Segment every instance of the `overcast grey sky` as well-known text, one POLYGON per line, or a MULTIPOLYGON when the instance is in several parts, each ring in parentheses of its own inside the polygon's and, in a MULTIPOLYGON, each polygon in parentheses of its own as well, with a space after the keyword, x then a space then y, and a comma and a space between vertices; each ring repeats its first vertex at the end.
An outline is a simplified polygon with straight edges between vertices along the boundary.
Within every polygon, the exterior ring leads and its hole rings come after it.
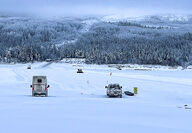
POLYGON ((119 14, 136 15, 157 14, 167 13, 178 14, 192 14, 192 0, 0 0, 0 12, 8 13, 23 14, 47 15, 47 16, 52 15, 68 15, 66 16, 75 15, 98 15, 119 14))

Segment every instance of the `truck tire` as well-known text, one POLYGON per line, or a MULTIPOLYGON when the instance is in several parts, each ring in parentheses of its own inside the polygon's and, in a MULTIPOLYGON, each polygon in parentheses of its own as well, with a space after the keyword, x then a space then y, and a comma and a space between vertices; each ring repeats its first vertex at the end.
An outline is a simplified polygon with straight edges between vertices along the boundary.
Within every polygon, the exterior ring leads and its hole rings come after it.
POLYGON ((122 98, 122 95, 120 95, 120 98, 122 98))

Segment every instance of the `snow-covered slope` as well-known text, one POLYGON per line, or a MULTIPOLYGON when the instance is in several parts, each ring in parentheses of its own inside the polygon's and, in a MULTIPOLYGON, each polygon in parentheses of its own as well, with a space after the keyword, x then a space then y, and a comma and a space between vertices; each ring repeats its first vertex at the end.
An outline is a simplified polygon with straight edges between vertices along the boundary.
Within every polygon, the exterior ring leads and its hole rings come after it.
POLYGON ((179 15, 169 14, 166 14, 162 15, 156 15, 142 16, 138 16, 132 17, 134 16, 118 15, 113 15, 105 16, 101 19, 102 21, 111 22, 126 21, 157 21, 172 22, 186 22, 191 20, 192 18, 192 16, 190 15, 179 15))
POLYGON ((82 24, 84 24, 84 28, 82 29, 82 33, 84 33, 88 32, 92 25, 101 21, 95 18, 90 18, 92 19, 84 19, 86 20, 82 21, 82 24))
POLYGON ((183 108, 186 103, 191 107, 192 99, 192 80, 192 70, 158 70, 150 71, 130 70, 125 68, 121 71, 105 66, 89 65, 65 64, 61 63, 46 65, 46 63, 34 63, 31 70, 26 69, 27 65, 22 64, 12 65, 0 65, 0 133, 52 133, 62 133, 66 132, 73 133, 121 133, 129 132, 134 133, 151 133, 155 132, 160 133, 191 133, 192 131, 191 123, 192 115, 192 110, 183 108), (44 75, 48 76, 48 81, 50 85, 49 93, 49 97, 31 97, 31 91, 30 87, 31 81, 33 75, 44 75), (105 94, 106 92, 104 86, 108 83, 119 83, 123 86, 123 90, 128 90, 132 91, 134 86, 138 86, 138 95, 133 97, 122 96, 124 98, 107 98, 105 94), (84 74, 77 74, 76 72, 77 68, 83 68, 84 74), (112 71, 112 76, 109 75, 112 71))

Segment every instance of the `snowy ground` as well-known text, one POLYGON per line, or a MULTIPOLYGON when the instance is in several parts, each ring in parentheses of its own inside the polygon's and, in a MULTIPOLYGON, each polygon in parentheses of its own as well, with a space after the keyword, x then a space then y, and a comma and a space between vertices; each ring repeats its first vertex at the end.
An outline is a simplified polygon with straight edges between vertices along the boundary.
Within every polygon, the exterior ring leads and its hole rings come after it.
POLYGON ((61 63, 46 65, 46 63, 36 63, 32 65, 32 69, 28 71, 26 64, 8 65, 0 65, 0 133, 67 133, 65 132, 74 133, 138 133, 191 133, 192 129, 191 125, 192 119, 192 110, 183 108, 186 103, 191 108, 192 102, 192 70, 161 70, 145 71, 124 69, 120 71, 114 68, 110 68, 106 66, 88 65, 74 65, 61 63), (31 91, 30 86, 33 75, 44 75, 48 76, 48 81, 50 85, 49 93, 49 97, 31 97, 31 91), (128 90, 132 91, 134 86, 138 87, 139 94, 134 97, 123 96, 123 98, 106 98, 106 91, 104 87, 108 83, 120 83, 123 87, 124 91, 128 90), (76 71, 78 67, 82 67, 85 73, 83 74, 77 74, 76 71), (112 76, 110 76, 110 72, 113 72, 112 76))

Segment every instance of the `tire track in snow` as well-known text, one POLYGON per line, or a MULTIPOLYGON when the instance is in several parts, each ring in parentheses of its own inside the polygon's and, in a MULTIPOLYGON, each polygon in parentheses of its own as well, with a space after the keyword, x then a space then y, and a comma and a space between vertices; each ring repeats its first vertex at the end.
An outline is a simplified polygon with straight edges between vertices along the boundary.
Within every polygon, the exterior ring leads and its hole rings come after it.
POLYGON ((20 82, 28 83, 32 78, 32 74, 30 73, 26 70, 24 69, 26 68, 21 67, 23 68, 15 68, 12 70, 16 75, 16 79, 19 79, 20 82))

